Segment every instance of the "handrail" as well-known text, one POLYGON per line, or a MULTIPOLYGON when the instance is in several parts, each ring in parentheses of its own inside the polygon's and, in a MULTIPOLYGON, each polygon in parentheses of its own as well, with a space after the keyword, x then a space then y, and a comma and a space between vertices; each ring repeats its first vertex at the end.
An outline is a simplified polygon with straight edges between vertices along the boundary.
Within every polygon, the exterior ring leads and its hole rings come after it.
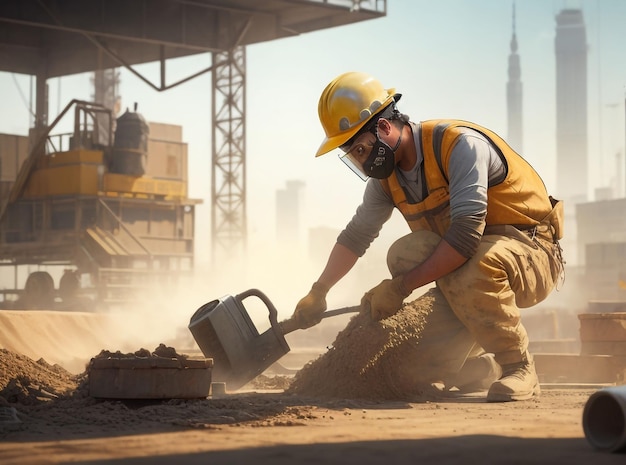
POLYGON ((30 152, 28 156, 24 161, 21 166, 7 198, 2 200, 2 204, 0 204, 0 223, 3 220, 9 203, 15 202, 21 195, 32 170, 36 163, 44 152, 46 142, 52 130, 65 115, 73 105, 80 105, 86 107, 95 107, 109 112, 111 111, 102 105, 96 103, 76 99, 72 99, 50 125, 46 127, 45 131, 40 135, 30 152))

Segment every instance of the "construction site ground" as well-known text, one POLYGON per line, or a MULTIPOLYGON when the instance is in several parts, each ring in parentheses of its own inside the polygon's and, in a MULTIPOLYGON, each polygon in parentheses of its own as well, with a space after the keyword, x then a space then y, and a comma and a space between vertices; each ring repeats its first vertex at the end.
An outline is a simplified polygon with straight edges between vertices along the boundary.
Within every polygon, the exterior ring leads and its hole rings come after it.
POLYGON ((506 403, 485 403, 485 393, 439 397, 417 403, 368 401, 351 399, 322 399, 299 397, 284 392, 281 383, 289 382, 289 376, 268 374, 237 392, 195 400, 98 400, 87 396, 79 365, 111 345, 109 319, 86 314, 60 315, 55 312, 28 312, 0 311, 1 382, 5 385, 0 403, 0 464, 91 463, 170 464, 238 464, 252 461, 256 464, 329 463, 353 464, 408 463, 467 464, 514 463, 615 464, 624 462, 624 455, 596 451, 586 440, 582 425, 582 412, 588 398, 600 386, 584 385, 543 385, 542 396, 529 401, 506 403), (70 372, 57 362, 67 358, 70 372))

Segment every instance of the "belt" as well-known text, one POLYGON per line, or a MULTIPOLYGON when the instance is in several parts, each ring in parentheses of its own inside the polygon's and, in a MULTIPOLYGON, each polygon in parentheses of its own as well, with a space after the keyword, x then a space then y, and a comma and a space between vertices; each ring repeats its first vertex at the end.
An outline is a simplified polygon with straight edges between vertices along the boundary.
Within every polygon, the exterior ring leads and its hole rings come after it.
POLYGON ((551 225, 546 223, 541 223, 537 225, 486 225, 483 235, 501 235, 520 238, 522 236, 529 238, 533 241, 538 237, 545 240, 553 242, 553 230, 551 225))

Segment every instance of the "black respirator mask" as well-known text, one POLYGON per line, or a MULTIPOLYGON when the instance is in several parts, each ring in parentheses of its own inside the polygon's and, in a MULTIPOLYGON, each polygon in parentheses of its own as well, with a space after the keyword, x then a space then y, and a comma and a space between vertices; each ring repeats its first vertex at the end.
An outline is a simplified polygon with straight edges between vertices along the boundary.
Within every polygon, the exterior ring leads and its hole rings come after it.
POLYGON ((373 145, 371 152, 367 159, 363 164, 363 171, 368 176, 377 179, 386 179, 392 174, 395 167, 395 152, 401 144, 402 138, 402 133, 401 131, 397 142, 393 148, 386 143, 380 140, 377 128, 375 133, 376 141, 373 145))

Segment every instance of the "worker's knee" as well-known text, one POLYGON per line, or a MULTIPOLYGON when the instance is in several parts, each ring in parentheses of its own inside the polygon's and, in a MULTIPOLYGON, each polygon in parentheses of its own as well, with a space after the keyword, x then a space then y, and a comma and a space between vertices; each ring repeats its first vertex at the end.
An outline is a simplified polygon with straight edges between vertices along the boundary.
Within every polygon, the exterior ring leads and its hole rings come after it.
POLYGON ((427 259, 434 251, 442 237, 433 232, 425 230, 418 230, 404 236, 397 240, 390 246, 387 256, 387 264, 390 271, 393 276, 399 275, 407 272, 427 259))

